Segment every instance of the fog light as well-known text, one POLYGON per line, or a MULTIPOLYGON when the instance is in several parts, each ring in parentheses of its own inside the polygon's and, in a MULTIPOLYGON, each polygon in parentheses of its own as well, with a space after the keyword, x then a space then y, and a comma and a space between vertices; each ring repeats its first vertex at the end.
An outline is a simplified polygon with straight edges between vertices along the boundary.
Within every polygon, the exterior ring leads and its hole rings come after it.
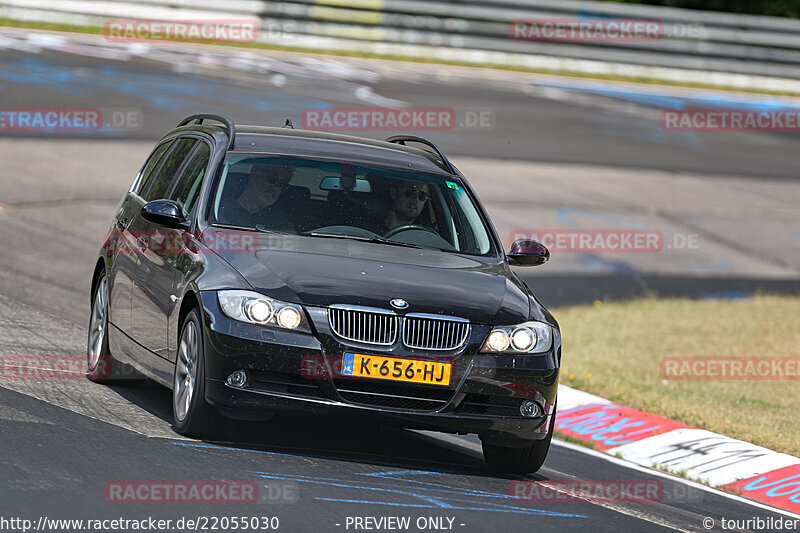
POLYGON ((523 400, 520 405, 520 414, 525 417, 537 417, 542 415, 542 411, 538 403, 530 400, 523 400))
POLYGON ((237 370, 228 376, 226 382, 229 385, 235 387, 243 387, 247 380, 247 376, 245 372, 241 370, 237 370))

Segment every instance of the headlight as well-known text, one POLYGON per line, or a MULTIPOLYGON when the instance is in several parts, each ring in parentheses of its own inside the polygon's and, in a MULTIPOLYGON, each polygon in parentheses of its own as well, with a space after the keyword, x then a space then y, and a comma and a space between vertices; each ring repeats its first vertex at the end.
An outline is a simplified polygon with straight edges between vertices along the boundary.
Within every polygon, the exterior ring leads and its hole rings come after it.
POLYGON ((496 352, 501 352, 507 350, 510 344, 510 339, 507 333, 501 330, 493 330, 488 337, 484 346, 490 350, 496 352))
POLYGON ((223 290, 217 292, 221 308, 226 315, 236 320, 254 324, 271 326, 296 331, 310 333, 310 329, 301 306, 276 300, 252 291, 236 290, 223 290))
POLYGON ((294 329, 298 327, 302 321, 302 317, 300 313, 296 308, 289 306, 280 309, 277 315, 277 323, 282 327, 289 329, 294 329))
POLYGON ((485 340, 481 349, 481 353, 533 354, 547 352, 552 347, 552 329, 550 325, 541 322, 531 321, 522 324, 511 326, 500 326, 494 327, 485 340))

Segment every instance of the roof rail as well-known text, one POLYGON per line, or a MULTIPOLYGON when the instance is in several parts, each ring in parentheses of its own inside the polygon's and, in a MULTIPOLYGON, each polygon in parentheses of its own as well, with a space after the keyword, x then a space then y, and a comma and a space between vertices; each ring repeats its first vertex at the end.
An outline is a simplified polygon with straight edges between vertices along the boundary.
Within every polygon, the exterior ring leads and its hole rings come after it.
POLYGON ((424 138, 416 136, 406 135, 398 135, 387 138, 385 141, 391 143, 396 143, 405 146, 407 142, 415 142, 423 144, 433 149, 435 153, 439 156, 446 170, 453 174, 457 174, 456 170, 436 144, 424 138))
POLYGON ((213 114, 208 114, 202 113, 200 114, 195 114, 187 117, 178 124, 178 127, 187 125, 194 120, 196 124, 202 124, 204 119, 214 120, 223 124, 227 127, 229 140, 227 150, 233 150, 235 138, 235 127, 232 120, 224 116, 213 114))

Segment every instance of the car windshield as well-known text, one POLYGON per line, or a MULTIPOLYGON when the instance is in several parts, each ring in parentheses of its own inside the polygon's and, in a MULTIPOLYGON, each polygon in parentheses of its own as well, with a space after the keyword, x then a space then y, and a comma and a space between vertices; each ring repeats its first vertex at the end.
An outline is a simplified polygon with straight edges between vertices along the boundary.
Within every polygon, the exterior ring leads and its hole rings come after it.
POLYGON ((329 238, 351 238, 391 244, 403 244, 473 255, 487 255, 492 249, 489 233, 469 194, 455 177, 443 177, 430 174, 372 168, 366 166, 271 156, 230 154, 213 196, 210 219, 214 224, 329 238))

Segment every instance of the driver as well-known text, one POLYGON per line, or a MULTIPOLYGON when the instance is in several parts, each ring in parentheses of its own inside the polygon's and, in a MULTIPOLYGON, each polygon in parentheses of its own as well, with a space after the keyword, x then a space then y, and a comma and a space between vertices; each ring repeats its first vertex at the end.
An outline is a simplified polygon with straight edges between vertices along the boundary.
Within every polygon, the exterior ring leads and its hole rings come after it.
POLYGON ((389 191, 389 195, 391 203, 388 213, 382 222, 377 233, 382 235, 392 229, 402 226, 411 225, 415 224, 415 220, 421 213, 430 197, 429 188, 428 184, 424 183, 409 181, 402 181, 392 186, 389 191))

